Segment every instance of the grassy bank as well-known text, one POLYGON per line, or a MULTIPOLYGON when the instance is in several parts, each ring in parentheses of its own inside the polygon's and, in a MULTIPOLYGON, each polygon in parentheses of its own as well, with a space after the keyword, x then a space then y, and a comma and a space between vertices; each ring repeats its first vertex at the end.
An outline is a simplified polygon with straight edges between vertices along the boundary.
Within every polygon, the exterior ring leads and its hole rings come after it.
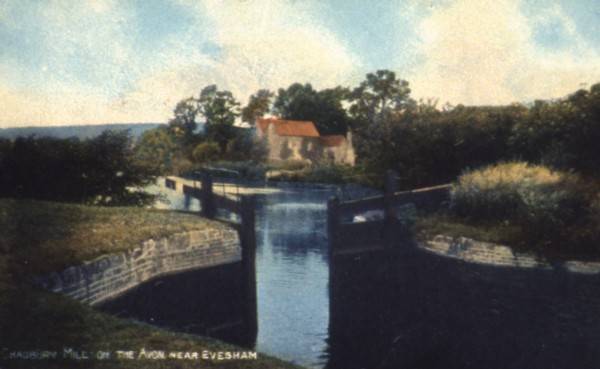
POLYGON ((472 224, 452 216, 445 214, 432 214, 418 217, 414 225, 414 232, 417 239, 422 240, 430 239, 439 234, 455 237, 463 237, 475 239, 481 241, 489 242, 507 245, 519 245, 522 241, 522 234, 523 230, 519 226, 495 223, 488 223, 472 224))
POLYGON ((0 199, 0 227, 2 234, 0 241, 0 250, 9 255, 15 265, 19 265, 19 273, 42 273, 59 270, 67 266, 81 263, 103 254, 121 251, 138 246, 144 239, 165 237, 170 234, 208 227, 225 227, 221 223, 204 219, 192 214, 132 207, 97 207, 39 201, 0 199))
POLYGON ((562 172, 547 167, 520 162, 506 162, 467 172, 460 176, 450 192, 450 208, 443 214, 422 218, 417 224, 417 234, 431 237, 436 234, 467 237, 479 240, 505 244, 522 251, 532 251, 546 257, 561 258, 600 258, 600 249, 598 245, 600 238, 600 185, 597 180, 586 178, 571 172, 562 172))
MULTIPOLYGON (((418 216, 414 225, 413 231, 416 239, 421 241, 433 239, 436 235, 444 235, 456 238, 463 237, 485 242, 489 242, 508 246, 517 252, 533 253, 543 258, 559 260, 600 260, 600 252, 595 244, 591 244, 585 240, 574 239, 558 244, 541 243, 532 241, 528 230, 518 225, 501 222, 475 222, 443 213, 418 216)), ((589 231, 597 232, 597 229, 589 231)))
POLYGON ((171 352, 189 352, 248 351, 208 338, 181 334, 110 316, 62 296, 37 289, 28 283, 31 276, 49 272, 105 254, 135 247, 143 240, 183 231, 208 227, 223 227, 220 223, 205 220, 194 215, 136 208, 102 208, 44 202, 22 201, 2 199, 0 203, 0 227, 2 234, 0 241, 0 368, 145 368, 296 368, 290 364, 258 353, 258 360, 184 360, 178 359, 154 360, 141 358, 134 360, 116 358, 116 351, 134 351, 137 358, 141 349, 171 352), (44 351, 57 351, 59 359, 33 360, 8 360, 11 351, 44 351), (86 351, 90 356, 99 351, 111 352, 111 358, 104 360, 93 359, 67 360, 60 359, 65 348, 72 348, 77 351, 86 351))

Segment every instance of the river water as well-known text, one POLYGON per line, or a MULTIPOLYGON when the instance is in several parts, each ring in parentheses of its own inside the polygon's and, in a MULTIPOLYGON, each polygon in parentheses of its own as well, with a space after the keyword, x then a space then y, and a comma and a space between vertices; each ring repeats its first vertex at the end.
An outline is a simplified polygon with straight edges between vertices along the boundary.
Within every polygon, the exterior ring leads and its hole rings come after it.
POLYGON ((257 252, 256 256, 258 311, 258 334, 256 344, 257 350, 309 367, 319 368, 326 364, 326 358, 329 316, 329 274, 328 245, 326 235, 326 201, 334 192, 325 190, 303 191, 261 196, 257 210, 257 252))
MULTIPOLYGON (((342 369, 482 369, 598 369, 600 363, 600 276, 548 269, 499 267, 475 264, 422 252, 407 243, 396 245, 406 250, 393 254, 375 254, 329 259, 326 225, 326 200, 337 192, 330 189, 305 189, 286 190, 257 196, 257 224, 256 279, 258 332, 252 332, 242 340, 234 334, 215 336, 309 368, 342 369)), ((112 310, 153 323, 191 332, 202 332, 202 326, 226 326, 232 317, 244 316, 243 301, 235 300, 243 291, 236 265, 216 270, 202 270, 154 281, 147 289, 138 289, 124 304, 118 303, 112 310)), ((198 210, 198 203, 168 191, 170 207, 181 210, 198 210)))
MULTIPOLYGON (((258 351, 310 368, 323 368, 327 362, 329 311, 329 273, 328 244, 326 232, 326 202, 332 196, 339 193, 334 188, 284 188, 274 189, 273 193, 257 195, 256 222, 257 247, 256 254, 257 312, 258 328, 254 348, 258 351)), ((153 193, 158 190, 166 196, 167 201, 158 207, 180 210, 199 211, 198 200, 187 198, 166 188, 151 188, 153 193)), ((195 274, 192 279, 209 278, 195 274)), ((215 192, 219 192, 220 186, 215 184, 215 192)), ((159 293, 154 289, 153 294, 159 293)))

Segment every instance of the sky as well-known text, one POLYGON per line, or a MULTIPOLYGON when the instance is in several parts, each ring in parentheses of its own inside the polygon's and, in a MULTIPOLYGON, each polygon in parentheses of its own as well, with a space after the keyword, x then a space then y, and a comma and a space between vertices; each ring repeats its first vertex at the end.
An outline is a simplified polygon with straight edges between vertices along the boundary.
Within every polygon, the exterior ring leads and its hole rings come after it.
POLYGON ((211 84, 230 91, 243 103, 260 88, 275 90, 295 82, 310 83, 318 89, 341 85, 351 87, 358 85, 367 73, 387 68, 409 82, 415 99, 436 99, 440 104, 493 105, 556 98, 600 82, 600 0, 338 0, 0 0, 0 128, 37 125, 69 125, 126 122, 165 122, 171 117, 174 106, 181 99, 197 95, 204 86, 211 84))

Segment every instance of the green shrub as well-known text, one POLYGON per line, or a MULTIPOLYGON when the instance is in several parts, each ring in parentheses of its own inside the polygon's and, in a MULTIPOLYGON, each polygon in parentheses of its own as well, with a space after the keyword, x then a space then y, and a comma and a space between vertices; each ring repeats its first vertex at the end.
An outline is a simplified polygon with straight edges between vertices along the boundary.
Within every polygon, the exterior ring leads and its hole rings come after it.
POLYGON ((210 142, 204 142, 197 145, 193 151, 192 156, 195 162, 199 163, 203 163, 218 160, 221 154, 221 150, 219 145, 217 143, 208 141, 210 142))
POLYGON ((354 167, 346 165, 328 163, 326 164, 319 164, 312 166, 307 166, 298 170, 281 169, 277 168, 269 172, 269 180, 282 181, 289 181, 294 182, 299 181, 317 183, 332 183, 336 184, 353 183, 361 184, 367 186, 372 185, 372 182, 367 180, 367 177, 361 167, 354 167))
POLYGON ((580 178, 572 174, 554 171, 542 166, 536 166, 518 162, 495 165, 463 174, 451 190, 451 206, 454 214, 478 221, 504 222, 508 224, 517 224, 524 227, 532 240, 550 240, 560 238, 572 227, 587 219, 590 209, 590 192, 583 184, 580 178))
POLYGON ((146 165, 134 152, 131 135, 126 131, 118 131, 106 130, 97 137, 81 140, 74 138, 63 139, 48 137, 18 137, 13 142, 6 141, 0 142, 0 197, 24 198, 114 206, 119 205, 145 205, 154 201, 154 197, 141 191, 144 187, 153 182, 159 172, 158 167, 146 165))
POLYGON ((211 164, 211 167, 224 169, 232 171, 237 172, 236 178, 240 178, 254 180, 263 180, 265 177, 266 168, 263 164, 252 161, 218 161, 211 164))
POLYGON ((174 155, 171 161, 169 171, 166 173, 176 175, 181 175, 190 171, 194 169, 194 164, 187 158, 180 154, 176 154, 178 155, 174 155))
POLYGON ((291 171, 302 170, 307 168, 310 166, 310 162, 303 160, 284 160, 286 161, 277 162, 271 165, 274 169, 280 170, 291 171))
POLYGON ((257 162, 263 162, 266 160, 268 153, 268 148, 265 139, 256 139, 253 134, 253 133, 244 131, 239 133, 227 143, 226 154, 226 159, 232 161, 244 161, 251 160, 257 162))
POLYGON ((352 169, 350 166, 343 165, 329 164, 322 164, 311 168, 311 170, 306 173, 306 180, 312 182, 335 183, 344 183, 349 176, 350 178, 352 169))

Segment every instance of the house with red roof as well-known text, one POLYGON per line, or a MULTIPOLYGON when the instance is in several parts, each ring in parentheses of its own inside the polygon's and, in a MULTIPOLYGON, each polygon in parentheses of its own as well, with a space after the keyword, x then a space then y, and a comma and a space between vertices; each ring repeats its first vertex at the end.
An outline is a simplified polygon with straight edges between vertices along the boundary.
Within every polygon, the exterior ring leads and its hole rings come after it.
POLYGON ((350 131, 347 135, 321 135, 312 121, 285 120, 276 118, 257 119, 256 128, 257 138, 265 140, 268 150, 268 161, 280 161, 289 160, 308 161, 312 163, 325 162, 354 165, 355 155, 350 131))

